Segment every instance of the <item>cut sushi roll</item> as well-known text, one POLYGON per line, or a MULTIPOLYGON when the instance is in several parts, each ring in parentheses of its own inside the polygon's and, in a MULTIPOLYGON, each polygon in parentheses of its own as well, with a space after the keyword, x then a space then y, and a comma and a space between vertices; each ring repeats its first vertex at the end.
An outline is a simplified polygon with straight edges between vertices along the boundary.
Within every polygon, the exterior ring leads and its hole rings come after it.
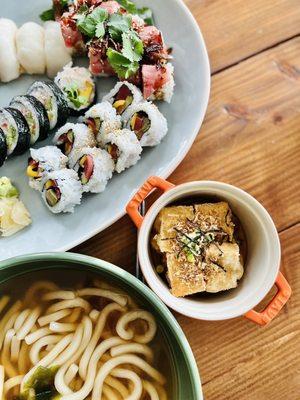
POLYGON ((47 173, 43 181, 42 197, 46 205, 50 211, 56 214, 61 213, 75 212, 74 211, 75 206, 81 204, 82 192, 82 187, 77 174, 74 170, 68 169, 64 169, 60 170, 47 173))
POLYGON ((33 144, 38 140, 44 140, 48 135, 50 130, 50 126, 48 117, 45 108, 41 102, 34 97, 29 95, 22 96, 17 96, 11 101, 10 106, 20 111, 26 120, 29 127, 31 138, 30 143, 33 144))
POLYGON ((29 184, 33 189, 38 190, 42 190, 42 181, 46 173, 66 168, 68 162, 68 158, 55 146, 46 146, 39 149, 30 149, 30 157, 28 161, 27 174, 29 178, 29 184))
POLYGON ((164 65, 159 66, 153 65, 143 65, 142 70, 143 91, 143 95, 145 99, 150 100, 162 100, 170 103, 174 92, 175 83, 174 78, 174 69, 173 64, 169 63, 164 65))
POLYGON ((87 109, 93 104, 96 99, 96 86, 91 74, 87 68, 79 67, 72 67, 72 63, 70 63, 60 72, 57 75, 54 81, 64 94, 67 102, 70 109, 71 113, 76 115, 83 112, 87 109))
POLYGON ((88 110, 83 119, 83 121, 89 128, 93 133, 98 141, 99 135, 105 134, 115 130, 121 129, 122 124, 121 121, 121 117, 116 115, 116 111, 109 102, 105 102, 99 103, 95 105, 89 110, 88 110))
POLYGON ((143 101, 143 97, 142 93, 139 88, 132 84, 126 81, 122 82, 118 82, 112 90, 107 95, 103 97, 103 101, 107 101, 111 103, 116 110, 118 115, 122 115, 131 105, 139 103, 143 101))
POLYGON ((2 129, 0 127, 0 168, 3 165, 7 157, 7 147, 5 135, 2 129))
POLYGON ((83 148, 80 153, 77 161, 74 167, 75 171, 78 173, 84 192, 99 193, 104 191, 107 184, 108 180, 112 178, 113 173, 114 169, 114 162, 111 156, 104 150, 97 148, 83 148))
POLYGON ((142 152, 142 148, 135 134, 131 131, 127 129, 122 129, 124 130, 119 130, 105 134, 100 137, 99 145, 109 153, 113 160, 115 164, 115 171, 119 173, 132 166, 136 164, 140 158, 142 152))
POLYGON ((149 146, 154 146, 160 143, 164 136, 167 134, 168 128, 166 119, 155 105, 151 103, 147 102, 143 102, 143 103, 136 105, 131 106, 124 115, 125 127, 134 131, 137 137, 140 142, 142 147, 149 146))
POLYGON ((95 147, 96 143, 95 136, 87 126, 83 124, 79 124, 67 123, 63 127, 59 129, 54 138, 53 142, 59 147, 63 154, 69 157, 69 165, 72 169, 78 158, 78 156, 82 148, 87 147, 95 147))
POLYGON ((50 124, 50 129, 60 126, 65 123, 69 115, 69 110, 68 105, 61 90, 52 82, 47 82, 37 81, 31 85, 27 93, 27 94, 31 95, 41 102, 45 108, 47 113, 50 124))
POLYGON ((0 109, 0 126, 5 136, 7 147, 7 155, 18 155, 22 154, 29 149, 30 145, 30 133, 28 125, 25 119, 20 111, 10 107, 0 109))

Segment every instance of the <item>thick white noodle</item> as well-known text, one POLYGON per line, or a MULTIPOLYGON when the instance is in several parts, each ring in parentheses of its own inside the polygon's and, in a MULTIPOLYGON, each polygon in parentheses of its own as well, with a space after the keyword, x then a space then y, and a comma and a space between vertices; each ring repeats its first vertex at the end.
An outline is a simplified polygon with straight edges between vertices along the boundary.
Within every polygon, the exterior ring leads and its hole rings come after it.
POLYGON ((103 388, 103 393, 107 399, 112 400, 119 400, 119 396, 116 393, 112 388, 104 383, 103 388))
POLYGON ((43 348, 49 345, 56 344, 62 339, 62 335, 49 335, 41 338, 34 343, 31 348, 29 352, 29 357, 32 364, 34 365, 38 364, 40 360, 40 356, 39 356, 42 349, 43 348))
POLYGON ((76 392, 67 394, 62 396, 60 400, 84 400, 89 394, 92 391, 97 371, 97 365, 103 354, 107 352, 110 348, 118 345, 124 343, 123 340, 118 337, 113 337, 107 340, 106 340, 99 344, 93 353, 88 367, 88 371, 87 376, 81 389, 76 392))
MULTIPOLYGON (((16 376, 7 380, 4 384, 4 391, 3 389, 4 395, 4 399, 6 399, 7 393, 13 388, 20 385, 24 376, 23 375, 20 375, 16 376)), ((2 400, 2 397, 1 398, 2 400)))
POLYGON ((121 306, 125 306, 127 304, 128 298, 125 296, 113 292, 109 290, 100 289, 92 288, 85 288, 77 291, 77 295, 82 297, 87 296, 91 296, 102 297, 107 298, 115 302, 121 306))
POLYGON ((60 366, 67 362, 76 353, 80 346, 83 334, 83 326, 84 325, 80 324, 73 335, 72 340, 70 344, 53 362, 54 365, 59 366, 60 366))
POLYGON ((112 348, 110 352, 111 356, 114 357, 124 354, 132 353, 136 353, 141 354, 145 356, 148 363, 152 363, 153 361, 153 353, 151 349, 151 348, 146 345, 137 343, 130 343, 122 345, 112 348))
MULTIPOLYGON (((105 380, 105 384, 106 384, 112 387, 119 392, 122 398, 126 398, 129 396, 129 392, 127 388, 122 382, 110 375, 105 380)), ((101 359, 101 361, 104 361, 104 355, 101 359)), ((98 366, 99 368, 100 363, 99 362, 98 366)), ((101 364, 102 366, 103 364, 103 363, 101 364)))
POLYGON ((13 329, 14 324, 19 314, 19 312, 15 312, 8 320, 5 325, 1 333, 2 336, 3 334, 3 340, 8 330, 13 329))
POLYGON ((1 349, 3 344, 4 338, 8 329, 12 328, 16 318, 17 318, 18 314, 15 315, 15 317, 13 317, 15 313, 19 312, 22 306, 22 302, 19 300, 18 299, 6 313, 2 318, 0 324, 0 351, 1 349), (6 325, 10 320, 12 317, 14 318, 11 326, 7 329, 6 325))
POLYGON ((66 385, 69 385, 75 377, 77 374, 79 367, 75 364, 71 364, 66 373, 65 376, 64 380, 66 385))
POLYGON ((59 333, 63 333, 74 332, 77 327, 77 324, 73 323, 67 323, 51 322, 49 326, 50 330, 53 332, 59 333))
POLYGON ((21 345, 20 354, 19 353, 18 364, 18 370, 19 374, 24 375, 25 375, 28 370, 29 367, 30 369, 29 362, 28 354, 29 350, 29 347, 24 340, 21 345))
POLYGON ((100 313, 98 310, 94 309, 90 312, 89 317, 90 317, 92 321, 96 321, 99 317, 100 313))
POLYGON ((155 320, 153 316, 149 312, 141 310, 131 311, 121 316, 116 325, 116 330, 119 336, 125 340, 130 340, 134 338, 134 342, 135 341, 142 344, 146 344, 153 340, 156 333, 157 328, 155 320), (127 325, 131 322, 139 319, 144 320, 148 323, 148 330, 142 335, 134 334, 133 329, 126 329, 127 325))
POLYGON ((32 333, 28 334, 25 338, 25 342, 29 345, 33 344, 35 342, 41 338, 48 335, 52 333, 52 332, 49 328, 45 327, 46 328, 41 328, 32 333))
POLYGON ((125 369, 119 368, 117 368, 111 371, 111 375, 117 378, 129 380, 132 383, 133 389, 131 393, 127 398, 126 396, 126 400, 138 400, 141 398, 142 392, 142 381, 138 375, 133 371, 125 369))
POLYGON ((76 298, 75 293, 71 291, 60 291, 60 290, 58 291, 50 292, 43 295, 42 299, 43 301, 62 300, 71 300, 76 298))
POLYGON ((63 300, 59 302, 55 303, 48 308, 46 312, 48 314, 54 313, 58 311, 67 309, 68 308, 75 308, 79 307, 84 309, 88 314, 89 312, 91 307, 90 303, 83 299, 78 297, 72 300, 63 300))
POLYGON ((14 377, 14 376, 18 375, 18 374, 16 369, 11 362, 10 351, 12 338, 15 336, 15 332, 13 329, 9 329, 11 330, 8 330, 5 337, 4 342, 1 360, 2 365, 4 366, 6 375, 10 378, 14 377))
POLYGON ((38 293, 38 292, 53 291, 58 290, 58 286, 54 283, 50 281, 38 281, 36 282, 30 286, 26 292, 24 299, 24 303, 29 304, 27 303, 31 303, 35 301, 35 298, 38 293))
POLYGON ((1 297, 0 304, 0 313, 2 312, 9 302, 10 301, 10 297, 6 295, 5 295, 1 297))
POLYGON ((39 318, 38 320, 38 324, 41 326, 44 326, 50 324, 51 322, 55 322, 69 315, 73 311, 70 309, 64 309, 66 310, 62 310, 52 313, 53 314, 48 314, 39 318))
POLYGON ((69 387, 69 385, 66 381, 65 375, 70 365, 78 361, 80 357, 88 345, 91 339, 92 335, 93 326, 91 320, 86 315, 83 319, 83 325, 84 331, 81 344, 77 351, 67 363, 61 367, 60 367, 55 376, 55 386, 57 391, 62 394, 67 394, 73 392, 69 387))
POLYGON ((156 389, 153 384, 152 385, 149 381, 143 380, 143 387, 147 394, 149 395, 150 399, 151 400, 160 400, 158 393, 156 389))
POLYGON ((152 378, 161 384, 165 384, 165 379, 159 372, 146 362, 142 359, 134 355, 130 354, 126 354, 118 357, 113 358, 105 363, 99 370, 95 379, 93 391, 92 396, 92 400, 96 400, 101 398, 103 385, 105 379, 111 372, 115 368, 122 364, 132 364, 141 369, 145 372, 152 378))
POLYGON ((31 330, 35 324, 41 312, 41 308, 40 307, 36 307, 30 314, 24 323, 21 328, 17 333, 17 337, 19 340, 23 340, 31 330))
POLYGON ((79 374, 82 379, 86 379, 87 373, 88 364, 91 358, 93 352, 100 338, 108 317, 111 312, 118 311, 123 312, 126 310, 117 303, 111 303, 106 306, 101 312, 99 317, 90 342, 83 354, 79 364, 79 374))
POLYGON ((13 336, 11 343, 11 360, 14 364, 15 363, 18 361, 19 353, 20 353, 21 341, 15 336, 13 336))
POLYGON ((21 311, 15 321, 14 325, 14 329, 17 333, 18 332, 31 312, 31 310, 30 309, 26 309, 22 311, 21 311))

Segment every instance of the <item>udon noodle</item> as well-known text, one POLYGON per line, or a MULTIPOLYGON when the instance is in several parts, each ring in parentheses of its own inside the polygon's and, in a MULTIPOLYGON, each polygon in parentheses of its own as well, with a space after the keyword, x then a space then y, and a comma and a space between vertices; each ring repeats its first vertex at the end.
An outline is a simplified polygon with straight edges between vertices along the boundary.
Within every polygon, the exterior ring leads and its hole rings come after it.
POLYGON ((33 284, 26 292, 23 299, 12 302, 8 296, 3 296, 0 301, 0 399, 8 399, 33 400, 37 398, 69 400, 167 400, 164 376, 153 366, 154 356, 151 344, 156 334, 157 328, 155 319, 149 312, 139 309, 129 296, 101 282, 96 281, 94 287, 82 288, 75 290, 63 290, 51 281, 40 281, 33 284))

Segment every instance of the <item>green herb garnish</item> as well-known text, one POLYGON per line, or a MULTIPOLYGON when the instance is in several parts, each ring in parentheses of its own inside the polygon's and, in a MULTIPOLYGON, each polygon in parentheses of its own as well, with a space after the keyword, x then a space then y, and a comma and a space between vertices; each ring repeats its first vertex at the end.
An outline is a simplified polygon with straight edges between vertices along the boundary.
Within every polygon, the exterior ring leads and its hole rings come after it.
POLYGON ((127 15, 116 14, 112 14, 108 22, 108 27, 109 33, 112 38, 117 41, 121 41, 122 37, 122 34, 128 32, 131 28, 132 19, 131 16, 127 15))
POLYGON ((39 15, 40 19, 45 22, 48 21, 55 20, 54 12, 53 8, 46 10, 39 15))
POLYGON ((108 18, 108 14, 107 10, 98 7, 92 11, 92 13, 87 15, 83 14, 78 14, 77 25, 78 29, 87 36, 91 38, 95 37, 99 38, 103 37, 105 33, 105 28, 104 23, 108 18))
POLYGON ((138 71, 139 67, 139 63, 135 61, 136 62, 132 62, 126 57, 121 53, 111 48, 110 47, 107 51, 107 56, 110 64, 120 79, 127 79, 138 71))
POLYGON ((122 54, 132 62, 137 62, 141 60, 143 55, 144 51, 143 43, 136 33, 134 31, 130 31, 132 32, 122 34, 122 39, 123 45, 122 54))
POLYGON ((137 14, 137 8, 135 4, 132 1, 128 0, 117 0, 121 7, 128 11, 129 13, 133 14, 137 14))
POLYGON ((137 9, 137 14, 144 20, 147 25, 154 25, 154 22, 153 13, 151 9, 147 7, 142 7, 144 8, 137 9))

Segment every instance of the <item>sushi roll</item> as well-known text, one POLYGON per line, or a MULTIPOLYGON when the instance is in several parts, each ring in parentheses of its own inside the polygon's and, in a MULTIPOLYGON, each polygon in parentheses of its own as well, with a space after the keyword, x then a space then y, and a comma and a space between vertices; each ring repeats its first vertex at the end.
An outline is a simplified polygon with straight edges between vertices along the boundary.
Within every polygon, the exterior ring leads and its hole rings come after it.
POLYGON ((72 55, 71 57, 72 50, 66 47, 62 33, 61 27, 59 22, 55 21, 48 21, 44 24, 45 36, 45 50, 46 62, 47 76, 52 79, 63 67, 72 61, 72 55))
POLYGON ((29 95, 25 95, 21 96, 17 96, 11 101, 10 106, 20 111, 26 120, 29 127, 31 137, 30 144, 34 144, 38 140, 44 140, 48 135, 50 130, 50 126, 48 117, 45 108, 41 102, 34 97, 29 95))
POLYGON ((118 82, 112 90, 107 95, 103 97, 103 101, 107 101, 112 104, 115 109, 118 115, 122 115, 131 105, 137 104, 143 101, 143 97, 142 93, 139 88, 132 84, 126 81, 122 82, 118 82))
POLYGON ((53 143, 59 147, 63 154, 69 157, 69 165, 72 169, 76 162, 79 154, 82 148, 87 147, 96 147, 96 142, 94 134, 90 130, 87 126, 83 124, 79 124, 67 123, 63 127, 59 129, 54 138, 53 143))
POLYGON ((4 133, 6 141, 7 147, 7 155, 18 155, 22 154, 29 149, 30 145, 30 133, 28 125, 25 119, 20 111, 10 107, 0 109, 0 127, 4 133))
POLYGON ((29 178, 29 184, 31 188, 41 191, 42 189, 42 181, 46 173, 66 168, 68 162, 68 158, 55 146, 46 146, 39 149, 30 149, 30 157, 28 161, 27 174, 29 178))
POLYGON ((17 53, 18 59, 25 72, 29 74, 45 74, 46 62, 44 47, 44 28, 40 25, 34 22, 27 22, 21 26, 18 30, 16 34, 16 39, 17 53))
POLYGON ((143 91, 143 95, 145 99, 150 100, 158 100, 165 101, 169 103, 171 102, 173 96, 175 84, 174 77, 174 66, 170 63, 157 67, 156 65, 143 65, 142 70, 143 91))
POLYGON ((16 24, 11 20, 4 18, 0 18, 0 81, 5 82, 9 82, 16 79, 20 76, 20 65, 18 60, 15 40, 16 36, 17 28, 16 24))
POLYGON ((96 98, 96 86, 91 74, 87 68, 81 67, 72 67, 72 63, 67 64, 63 70, 57 74, 54 81, 64 94, 70 110, 71 114, 76 115, 82 113, 90 107, 95 102, 96 98))
POLYGON ((127 129, 124 129, 111 132, 107 134, 101 135, 99 145, 109 153, 113 160, 115 164, 115 171, 119 173, 132 166, 136 164, 140 158, 142 152, 142 148, 135 134, 131 131, 127 129))
POLYGON ((97 148, 83 148, 80 152, 76 163, 74 167, 75 170, 78 174, 83 188, 83 192, 99 193, 104 191, 107 184, 108 180, 112 178, 113 173, 114 169, 114 162, 111 156, 104 150, 97 148))
POLYGON ((121 129, 122 125, 121 121, 121 117, 117 115, 116 111, 109 102, 103 102, 95 105, 87 111, 83 119, 83 121, 89 128, 92 131, 98 141, 99 136, 110 132, 116 130, 121 129))
POLYGON ((140 142, 142 147, 149 146, 154 146, 160 143, 164 136, 167 134, 168 128, 166 119, 155 105, 151 103, 147 102, 143 102, 143 103, 136 105, 131 106, 124 115, 125 127, 134 131, 137 137, 140 142))
POLYGON ((5 135, 2 129, 0 129, 0 168, 3 165, 7 157, 7 147, 5 135))
POLYGON ((34 97, 42 103, 46 110, 48 117, 50 125, 50 129, 63 125, 66 121, 69 115, 69 110, 68 105, 61 90, 52 82, 47 82, 37 81, 31 85, 26 93, 34 97))
POLYGON ((82 192, 82 186, 75 171, 70 169, 63 169, 61 170, 55 171, 47 173, 43 181, 42 197, 46 205, 51 212, 56 214, 61 213, 70 213, 74 212, 75 206, 81 204, 82 192))

